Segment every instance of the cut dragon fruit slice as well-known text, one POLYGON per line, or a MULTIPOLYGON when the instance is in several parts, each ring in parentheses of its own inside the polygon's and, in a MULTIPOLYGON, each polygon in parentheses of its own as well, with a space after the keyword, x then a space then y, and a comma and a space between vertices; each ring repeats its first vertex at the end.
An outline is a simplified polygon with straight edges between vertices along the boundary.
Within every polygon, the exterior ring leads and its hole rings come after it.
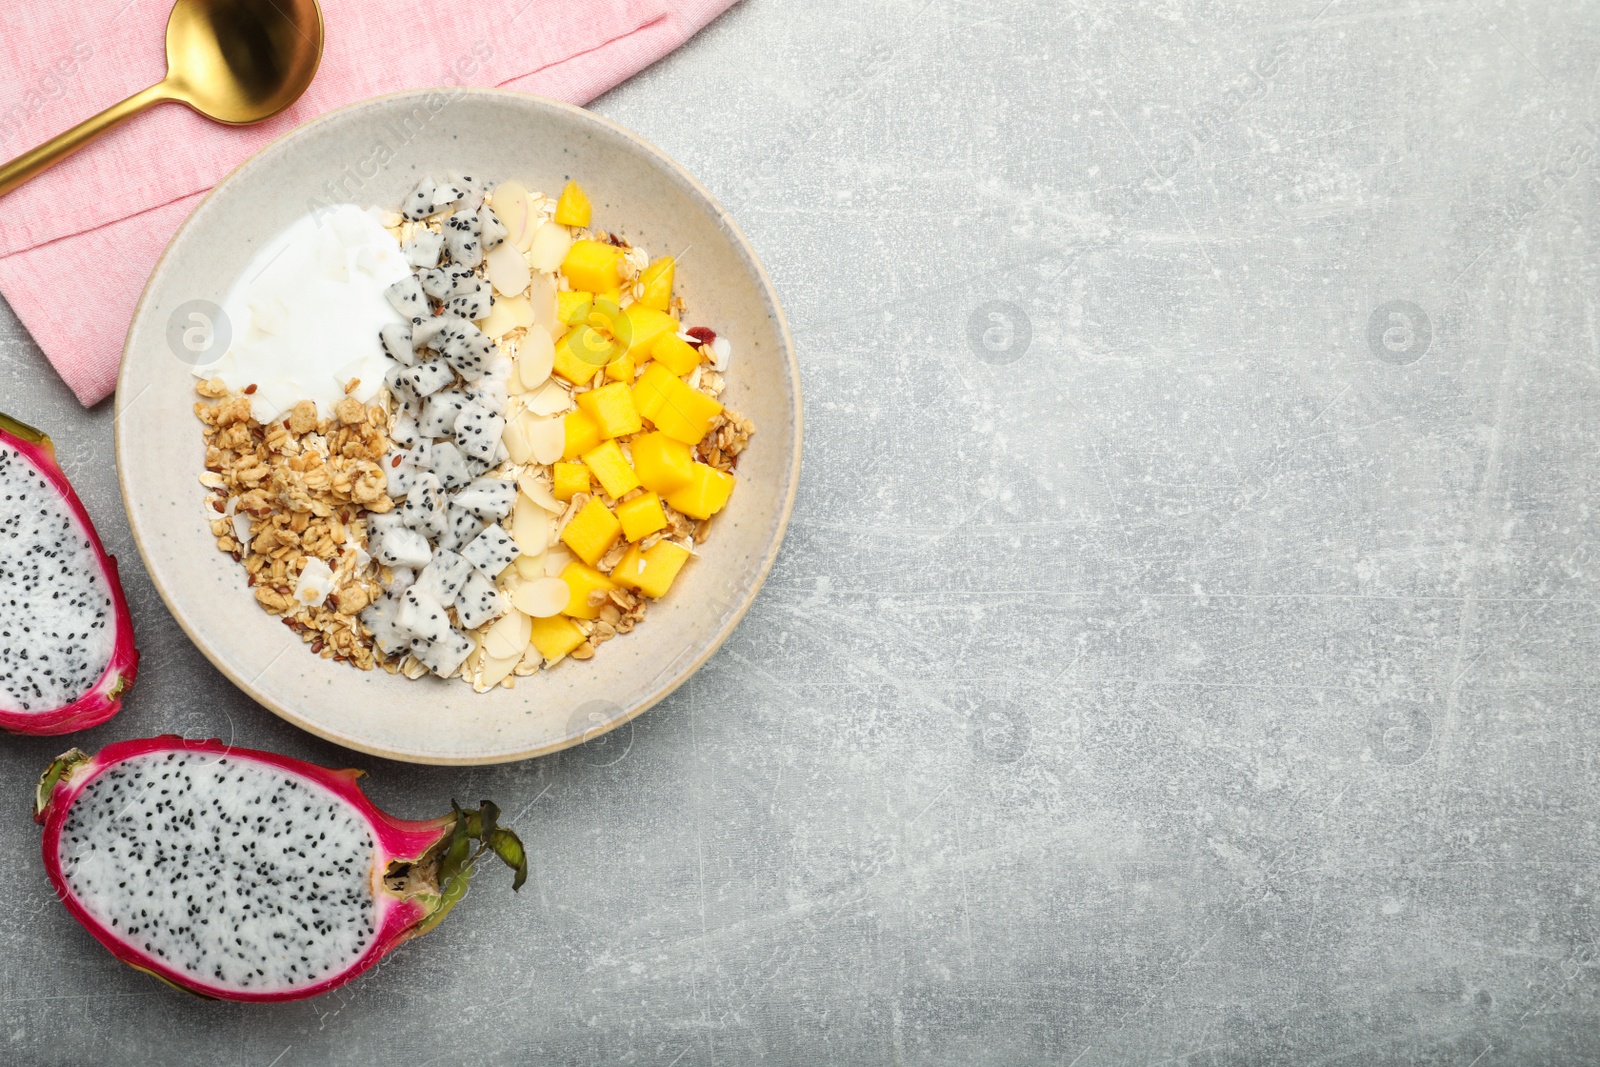
POLYGON ((453 629, 435 641, 426 641, 420 638, 412 638, 411 653, 434 674, 442 678, 447 678, 454 674, 475 647, 472 639, 453 629))
POLYGON ((486 524, 470 512, 451 503, 447 508, 447 532, 438 540, 439 548, 447 550, 460 551, 483 531, 486 524))
POLYGON ((412 393, 419 399, 428 398, 455 380, 453 372, 447 361, 436 359, 422 363, 411 369, 408 381, 412 393))
POLYGON ((115 957, 178 987, 212 998, 261 1002, 296 1000, 328 992, 370 969, 397 946, 432 929, 465 894, 477 858, 490 851, 515 871, 513 889, 526 881, 526 854, 515 834, 498 825, 499 810, 491 803, 429 821, 400 820, 376 808, 356 784, 361 771, 332 771, 275 754, 168 736, 112 744, 92 757, 74 749, 55 760, 41 778, 34 803, 46 873, 67 911, 115 957))
POLYGON ((410 266, 417 268, 430 268, 438 265, 443 251, 443 234, 427 230, 417 230, 401 248, 410 266))
POLYGON ((414 347, 419 351, 434 347, 434 342, 440 331, 448 325, 448 321, 445 317, 436 316, 424 319, 419 323, 414 324, 412 330, 412 339, 414 347))
POLYGON ((415 221, 420 221, 435 211, 436 187, 434 180, 430 177, 425 177, 405 200, 402 212, 405 218, 415 221))
POLYGON ((428 438, 442 437, 451 433, 459 414, 469 401, 459 390, 444 390, 430 395, 425 402, 418 423, 420 433, 428 438))
POLYGON ((426 268, 416 272, 416 277, 426 295, 437 300, 446 300, 450 295, 456 283, 452 271, 446 268, 426 268))
POLYGON ((56 461, 52 441, 40 431, 0 413, 0 495, 7 501, 0 513, 0 729, 23 734, 59 734, 100 724, 116 714, 137 673, 138 657, 131 620, 114 557, 106 553, 89 516, 56 461))
POLYGON ((417 476, 404 502, 398 510, 406 526, 430 538, 436 539, 446 531, 447 524, 442 491, 436 477, 430 472, 423 472, 417 476))
POLYGON ((439 334, 439 351, 465 380, 474 381, 483 375, 494 352, 493 342, 473 323, 462 319, 454 322, 439 334))
POLYGON ((502 244, 509 232, 490 206, 484 205, 478 209, 481 229, 483 250, 487 253, 502 244))
POLYGON ((454 283, 451 290, 451 294, 444 304, 444 312, 468 320, 480 320, 488 316, 492 306, 491 287, 489 283, 474 276, 454 283))
POLYGON ((399 593, 392 589, 360 612, 358 617, 371 635, 377 648, 387 656, 402 655, 409 650, 410 635, 399 630, 395 623, 400 604, 399 593))
POLYGON ((413 343, 412 326, 407 324, 388 324, 380 328, 380 342, 386 354, 400 364, 408 367, 416 363, 416 349, 413 343))
POLYGON ((465 457, 454 443, 446 440, 434 443, 430 465, 440 484, 446 490, 458 489, 465 486, 473 479, 465 457))
POLYGON ((451 501, 452 506, 467 510, 480 519, 487 521, 499 520, 510 514, 515 503, 517 487, 512 480, 485 477, 477 480, 456 494, 451 501))
POLYGON ((417 277, 413 275, 404 278, 385 289, 384 295, 395 309, 414 324, 431 315, 431 310, 428 304, 427 298, 417 277))
POLYGON ((473 572, 472 566, 457 552, 446 550, 437 550, 431 561, 418 576, 413 587, 429 594, 442 606, 448 607, 456 603, 457 596, 467 576, 473 572))
POLYGON ((445 220, 443 229, 446 250, 452 263, 461 268, 475 269, 482 264, 484 256, 481 222, 476 212, 457 213, 445 220))
POLYGON ((458 445, 465 454, 486 460, 494 454, 501 441, 505 426, 505 418, 474 402, 468 402, 459 413, 455 423, 454 432, 458 445))
POLYGON ((514 561, 519 552, 510 534, 497 524, 491 524, 461 551, 461 556, 491 579, 497 578, 500 573, 514 561))
POLYGON ((457 594, 456 608, 458 619, 463 626, 470 630, 475 630, 503 613, 508 608, 504 598, 495 583, 478 570, 471 569, 457 594))

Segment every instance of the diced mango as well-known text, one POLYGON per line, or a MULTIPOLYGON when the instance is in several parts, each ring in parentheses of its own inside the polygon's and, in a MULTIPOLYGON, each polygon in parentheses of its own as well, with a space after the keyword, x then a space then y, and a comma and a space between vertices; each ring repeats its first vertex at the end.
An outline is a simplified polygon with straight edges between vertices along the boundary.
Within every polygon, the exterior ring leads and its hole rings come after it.
POLYGON ((599 294, 618 289, 621 281, 620 268, 624 250, 605 242, 584 239, 572 245, 560 268, 573 289, 599 294))
POLYGON ((597 301, 603 299, 619 306, 623 303, 623 291, 620 285, 611 289, 600 292, 596 294, 597 301))
POLYGON ((712 422, 724 409, 719 402, 691 388, 658 361, 653 361, 635 383, 632 393, 635 409, 668 436, 692 445, 698 443, 709 430, 712 422))
POLYGON ((669 369, 676 376, 682 377, 689 374, 701 361, 701 355, 697 347, 683 340, 676 332, 662 334, 656 339, 651 348, 651 356, 669 369))
POLYGON ((613 513, 597 498, 591 498, 566 525, 561 534, 561 539, 575 555, 592 566, 611 548, 621 534, 621 525, 613 513))
POLYGON ((599 428, 603 438, 622 437, 642 430, 642 422, 639 413, 635 408, 629 384, 624 382, 614 382, 578 395, 576 401, 579 409, 587 413, 599 428))
POLYGON ((531 619, 531 643, 545 659, 546 663, 552 663, 570 653, 586 640, 584 632, 570 619, 560 615, 531 619))
POLYGON ((606 365, 605 376, 610 381, 622 382, 631 385, 636 373, 635 363, 631 356, 625 354, 606 365))
POLYGON ((559 501, 570 501, 577 493, 590 491, 590 477, 588 468, 582 462, 556 462, 553 467, 553 480, 552 493, 559 501))
POLYGON ((586 325, 576 326, 556 343, 552 364, 553 372, 574 385, 590 383, 602 368, 620 355, 621 350, 607 333, 586 325))
POLYGON ((650 263, 641 274, 639 280, 642 287, 642 294, 638 302, 644 306, 663 312, 670 310, 675 274, 675 259, 671 256, 663 256, 650 263))
POLYGON ((631 545, 622 559, 613 570, 611 577, 613 581, 658 599, 666 594, 690 555, 688 550, 673 542, 662 540, 641 554, 637 544, 631 545))
POLYGON ((635 543, 648 535, 666 528, 667 521, 658 493, 649 492, 617 504, 616 514, 622 525, 624 539, 635 543))
POLYGON ((609 592, 617 588, 616 583, 599 571, 581 562, 572 561, 561 571, 560 578, 569 586, 569 601, 563 613, 574 618, 590 620, 598 618, 601 605, 590 603, 590 593, 597 590, 609 592))
POLYGON ((694 463, 690 446, 657 431, 639 435, 630 442, 634 468, 642 486, 659 494, 669 493, 689 483, 692 476, 694 463))
POLYGON ((558 199, 554 221, 562 225, 581 228, 590 226, 592 218, 592 205, 586 193, 575 181, 569 181, 558 199))
POLYGON ((667 502, 675 509, 692 518, 707 519, 721 510, 726 504, 733 490, 736 480, 733 475, 721 472, 705 464, 695 462, 689 483, 665 495, 667 502))
POLYGON ((564 417, 565 442, 563 452, 563 459, 570 462, 577 459, 584 453, 595 447, 605 439, 599 427, 589 415, 581 409, 569 412, 564 417))
POLYGON ((557 293, 557 319, 566 326, 574 326, 585 324, 591 311, 594 298, 592 293, 576 291, 557 293))
POLYGON ((628 352, 636 363, 644 361, 649 355, 656 340, 667 334, 675 334, 679 327, 678 320, 660 311, 635 303, 623 311, 628 321, 624 331, 616 333, 617 341, 628 344, 628 352))
POLYGON ((583 461, 611 498, 617 499, 639 487, 641 483, 616 440, 609 440, 582 455, 583 461))

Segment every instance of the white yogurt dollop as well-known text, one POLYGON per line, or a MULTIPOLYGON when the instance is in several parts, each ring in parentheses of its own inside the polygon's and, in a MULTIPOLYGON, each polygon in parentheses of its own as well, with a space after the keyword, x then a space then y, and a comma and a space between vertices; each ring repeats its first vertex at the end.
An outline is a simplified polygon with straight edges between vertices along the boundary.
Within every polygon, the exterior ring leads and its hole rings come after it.
POLYGON ((382 388, 384 373, 396 364, 382 350, 379 327, 406 321, 384 297, 384 289, 412 273, 396 239, 381 225, 381 213, 345 203, 301 218, 264 245, 228 292, 223 309, 233 333, 230 345, 218 359, 194 369, 197 377, 220 377, 230 389, 241 390, 253 384, 252 415, 263 424, 280 417, 299 400, 315 400, 323 417, 331 417, 351 378, 360 380, 351 395, 368 404, 382 388))

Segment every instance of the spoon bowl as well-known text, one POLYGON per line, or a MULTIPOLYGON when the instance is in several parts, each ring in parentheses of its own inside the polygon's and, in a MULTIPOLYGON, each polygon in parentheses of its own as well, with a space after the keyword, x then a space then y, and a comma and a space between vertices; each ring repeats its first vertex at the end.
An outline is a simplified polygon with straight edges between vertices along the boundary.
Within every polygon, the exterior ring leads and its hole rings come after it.
POLYGON ((0 167, 0 197, 87 144, 100 134, 159 102, 176 101, 215 121, 232 125, 256 124, 283 111, 304 93, 319 67, 324 37, 323 21, 316 0, 177 0, 167 24, 166 44, 168 72, 163 80, 0 167))

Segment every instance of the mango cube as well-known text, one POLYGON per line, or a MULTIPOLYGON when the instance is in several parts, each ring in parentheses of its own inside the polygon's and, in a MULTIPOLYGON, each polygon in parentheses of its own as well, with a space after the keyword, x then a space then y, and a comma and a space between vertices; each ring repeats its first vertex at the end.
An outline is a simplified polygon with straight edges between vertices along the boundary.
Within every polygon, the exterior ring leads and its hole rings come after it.
POLYGON ((698 519, 707 519, 721 510, 726 505, 737 479, 732 475, 721 472, 708 465, 696 462, 693 466, 691 477, 688 483, 666 495, 666 500, 671 506, 685 515, 698 519))
POLYGON ((598 427, 604 438, 622 437, 642 430, 641 416, 635 407, 629 384, 624 382, 614 382, 578 395, 576 401, 578 407, 588 415, 598 427))
POLYGON ((643 292, 638 302, 648 308, 663 312, 670 310, 675 274, 675 259, 671 256, 663 256, 650 263, 641 274, 639 280, 643 292))
POLYGON ((676 333, 679 327, 679 321, 663 312, 635 303, 622 312, 628 321, 623 330, 615 334, 619 342, 628 344, 628 352, 637 364, 648 358, 654 344, 663 335, 676 333))
POLYGON ((674 332, 663 334, 656 339, 651 348, 651 357, 664 365, 676 376, 687 376, 701 361, 701 354, 696 346, 689 344, 674 332))
POLYGON ((719 402, 691 388, 658 361, 653 361, 635 383, 632 394, 635 408, 643 417, 648 419, 662 432, 675 439, 691 445, 698 443, 710 429, 712 421, 724 410, 719 402))
POLYGON ((609 334, 587 325, 575 327, 556 343, 552 366, 553 372, 574 385, 585 384, 593 380, 602 368, 620 355, 621 351, 609 334))
POLYGON ((589 226, 592 219, 592 205, 586 193, 575 181, 569 181, 558 199, 554 219, 558 224, 580 228, 589 226))
POLYGON ((563 614, 574 618, 590 620, 599 618, 600 604, 590 604, 590 592, 598 591, 608 592, 617 588, 616 583, 599 571, 581 562, 572 561, 561 571, 560 578, 569 586, 569 600, 563 614))
POLYGON ((639 435, 630 442, 634 468, 642 486, 658 494, 669 493, 689 483, 693 473, 694 462, 690 446, 657 431, 639 435))
POLYGON ((591 310, 594 298, 592 293, 576 291, 563 291, 557 293, 557 319, 566 326, 574 326, 586 324, 591 310))
POLYGON ((531 629, 530 642, 544 658, 547 664, 555 662, 570 653, 586 640, 583 631, 568 618, 558 615, 545 618, 531 618, 531 629))
POLYGON ((622 525, 624 539, 635 542, 667 527, 667 520, 658 495, 654 492, 649 492, 618 504, 615 512, 622 525))
MULTIPOLYGON (((569 412, 564 417, 565 442, 563 452, 563 459, 570 462, 598 445, 605 439, 599 427, 590 416, 581 409, 569 412)), ((587 484, 587 473, 584 478, 587 484)))
POLYGON ((636 373, 635 362, 631 355, 624 354, 605 366, 605 376, 610 381, 624 382, 631 385, 636 373))
POLYGON ((639 487, 641 483, 616 440, 609 440, 582 455, 583 461, 610 497, 617 499, 639 487))
POLYGON ((559 501, 570 501, 577 493, 590 491, 590 477, 588 468, 581 462, 558 462, 553 465, 553 478, 552 493, 559 501))
POLYGON ((621 534, 621 524, 610 510, 596 498, 591 498, 572 518, 563 530, 560 538, 574 554, 591 566, 597 563, 613 545, 621 534))
POLYGON ((624 250, 605 242, 584 240, 575 242, 569 250, 560 268, 568 280, 572 289, 599 294, 619 289, 621 284, 620 267, 624 250))
POLYGON ((658 599, 666 594, 690 555, 689 551, 676 543, 663 540, 641 554, 637 544, 631 545, 611 574, 613 581, 658 599))

